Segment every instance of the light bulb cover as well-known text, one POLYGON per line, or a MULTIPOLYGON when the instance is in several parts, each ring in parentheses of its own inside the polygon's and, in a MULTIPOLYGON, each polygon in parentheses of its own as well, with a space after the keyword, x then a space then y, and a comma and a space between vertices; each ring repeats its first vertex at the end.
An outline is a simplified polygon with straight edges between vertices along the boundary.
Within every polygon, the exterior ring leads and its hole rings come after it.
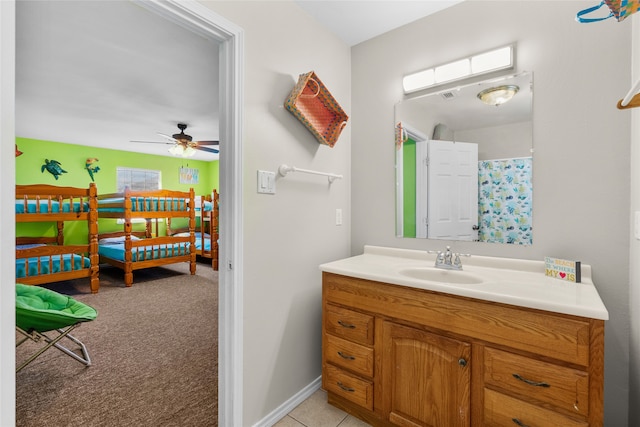
POLYGON ((171 154, 176 156, 183 155, 184 149, 181 145, 177 144, 172 146, 167 150, 171 153, 171 154))
POLYGON ((196 154, 196 150, 190 146, 185 147, 182 154, 183 157, 190 157, 196 154))
POLYGON ((504 85, 486 89, 478 93, 477 96, 483 103, 493 106, 497 106, 505 103, 512 99, 516 95, 520 88, 516 85, 504 85))
POLYGON ((505 46, 478 54, 416 72, 403 77, 403 89, 405 93, 409 93, 480 75, 501 70, 511 69, 515 68, 515 44, 505 46))

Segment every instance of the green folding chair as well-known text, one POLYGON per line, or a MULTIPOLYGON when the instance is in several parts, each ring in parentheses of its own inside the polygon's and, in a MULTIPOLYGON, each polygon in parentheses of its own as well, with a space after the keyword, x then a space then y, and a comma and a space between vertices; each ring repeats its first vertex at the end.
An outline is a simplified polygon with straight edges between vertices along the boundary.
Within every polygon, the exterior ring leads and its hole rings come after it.
POLYGON ((20 371, 48 349, 54 347, 86 366, 92 365, 86 346, 79 340, 69 333, 84 322, 92 321, 98 316, 95 309, 72 298, 48 289, 37 286, 31 286, 17 283, 16 288, 16 331, 25 336, 16 343, 16 348, 29 340, 46 344, 18 366, 16 372, 20 371), (64 337, 77 345, 77 349, 73 351, 60 343, 64 337))

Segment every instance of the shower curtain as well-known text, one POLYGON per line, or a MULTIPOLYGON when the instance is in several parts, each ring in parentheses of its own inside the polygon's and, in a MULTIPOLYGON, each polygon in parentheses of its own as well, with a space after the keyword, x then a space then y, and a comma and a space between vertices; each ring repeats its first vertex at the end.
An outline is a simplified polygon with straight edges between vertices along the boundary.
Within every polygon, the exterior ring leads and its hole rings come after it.
POLYGON ((479 161, 479 196, 478 200, 479 212, 479 227, 478 240, 484 242, 489 242, 528 245, 532 244, 532 158, 519 158, 479 161))

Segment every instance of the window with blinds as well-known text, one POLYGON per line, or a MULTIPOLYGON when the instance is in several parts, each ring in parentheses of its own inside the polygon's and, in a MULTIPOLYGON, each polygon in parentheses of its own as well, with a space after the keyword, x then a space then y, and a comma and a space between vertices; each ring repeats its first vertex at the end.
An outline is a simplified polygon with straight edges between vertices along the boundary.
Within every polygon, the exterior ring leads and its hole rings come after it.
POLYGON ((132 190, 137 191, 157 190, 162 188, 161 182, 161 171, 121 167, 117 167, 116 171, 117 175, 117 192, 124 192, 126 186, 132 190))

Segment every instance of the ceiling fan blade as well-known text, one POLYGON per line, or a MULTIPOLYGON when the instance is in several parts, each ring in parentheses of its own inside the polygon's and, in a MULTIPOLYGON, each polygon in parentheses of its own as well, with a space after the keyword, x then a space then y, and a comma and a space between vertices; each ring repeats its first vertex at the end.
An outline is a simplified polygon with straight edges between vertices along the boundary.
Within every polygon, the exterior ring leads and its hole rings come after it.
POLYGON ((205 147, 197 146, 196 145, 195 149, 199 150, 216 154, 219 153, 219 150, 217 149, 205 147))
POLYGON ((172 136, 161 133, 157 133, 158 135, 163 137, 174 143, 179 143, 179 141, 172 137, 172 136))
POLYGON ((219 141, 213 140, 209 140, 211 141, 197 141, 196 143, 199 145, 219 145, 219 141))
POLYGON ((169 145, 173 145, 176 143, 174 142, 170 142, 152 141, 144 141, 132 140, 129 142, 136 143, 149 143, 158 144, 169 145))

